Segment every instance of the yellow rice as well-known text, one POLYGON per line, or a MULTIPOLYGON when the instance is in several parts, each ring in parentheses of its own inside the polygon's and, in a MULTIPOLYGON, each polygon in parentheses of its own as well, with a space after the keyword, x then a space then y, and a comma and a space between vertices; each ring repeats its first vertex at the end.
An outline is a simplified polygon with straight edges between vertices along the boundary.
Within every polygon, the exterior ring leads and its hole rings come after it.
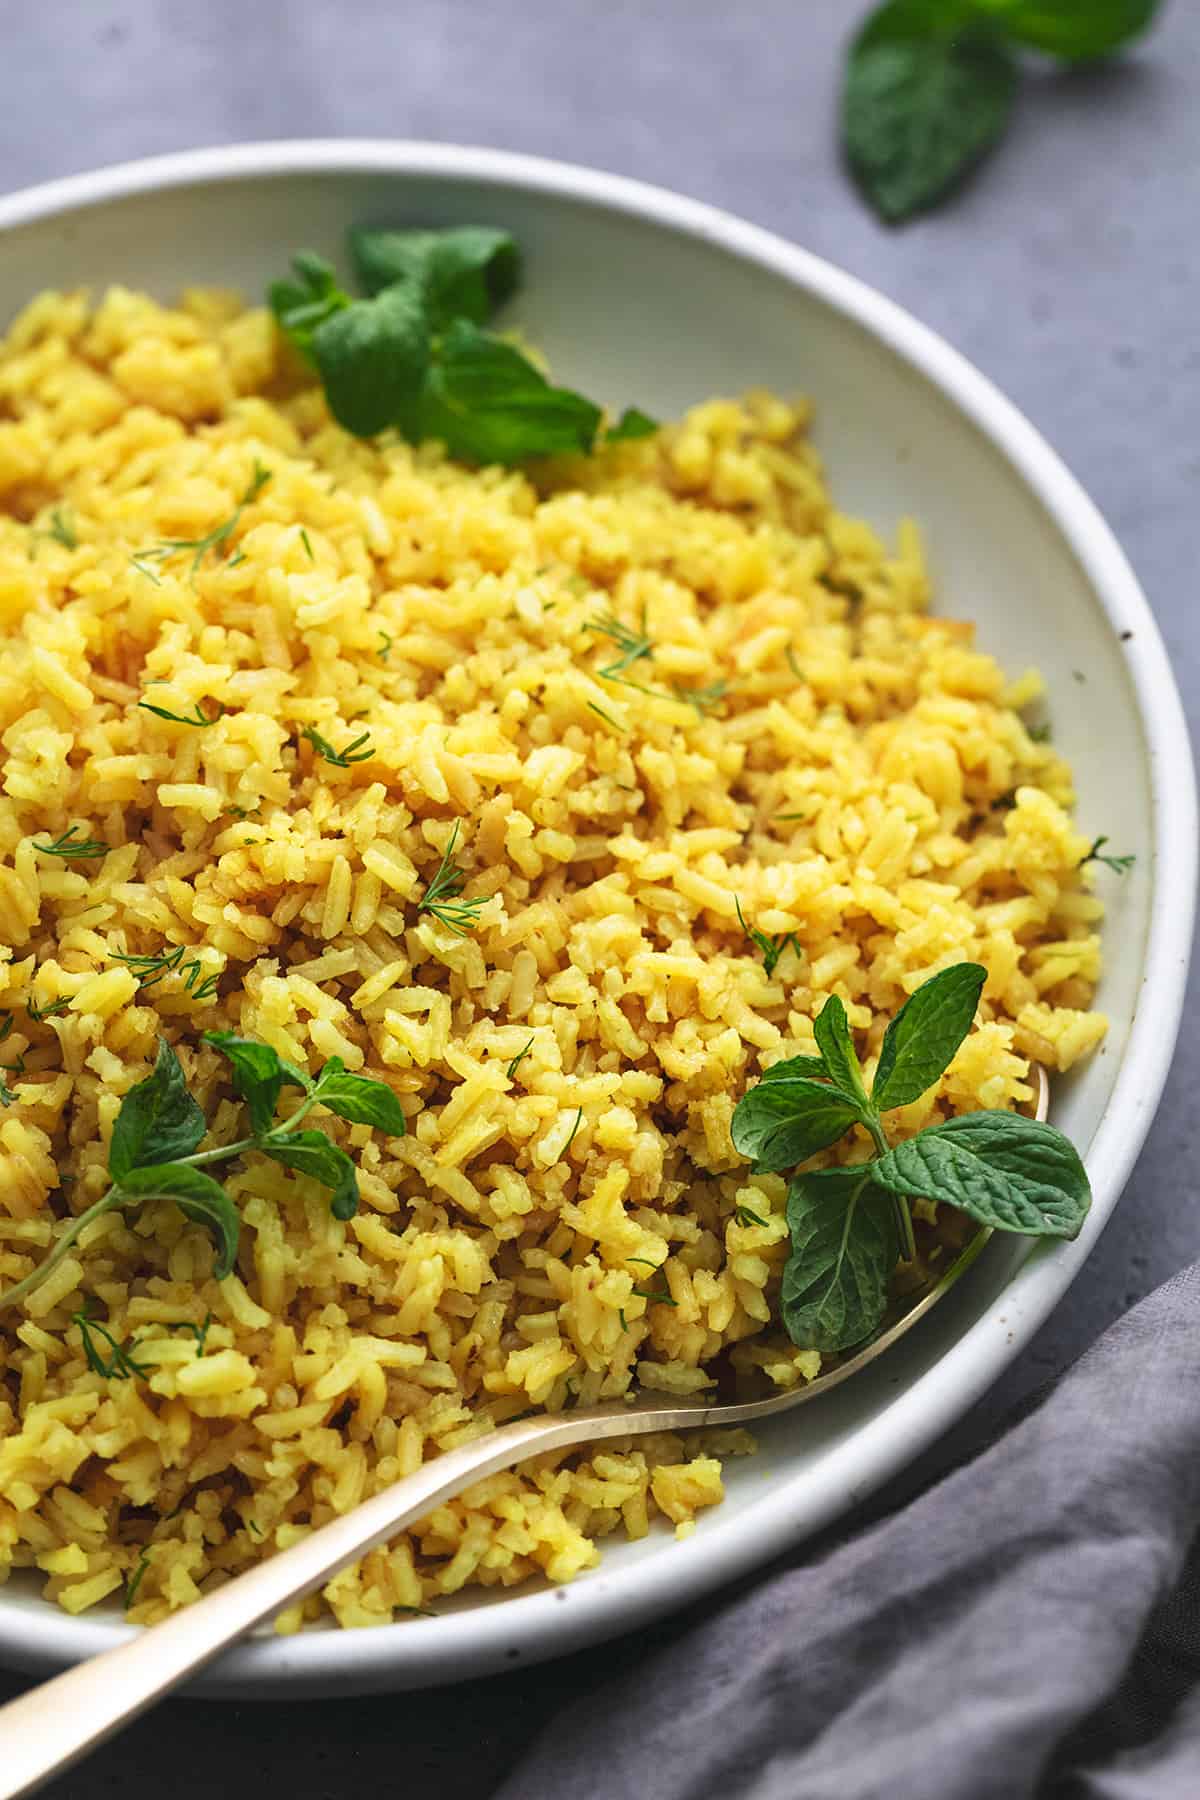
MULTIPOLYGON (((1035 672, 1010 681, 961 624, 932 619, 918 530, 904 523, 894 548, 832 506, 799 409, 763 394, 702 405, 657 438, 538 475, 463 469, 428 448, 351 440, 283 356, 268 316, 220 293, 190 293, 173 311, 119 288, 101 298, 46 293, 24 310, 0 351, 0 993, 15 1102, 0 1114, 0 1287, 18 1280, 105 1186, 105 1144, 122 1097, 147 1072, 160 1031, 174 1044, 219 1140, 236 1134, 225 1065, 199 1033, 230 1026, 314 1070, 331 1055, 392 1085, 410 1120, 404 1141, 323 1118, 360 1168, 362 1209, 347 1225, 332 1219, 325 1190, 258 1158, 227 1180, 244 1222, 238 1272, 217 1285, 209 1239, 168 1204, 102 1219, 26 1304, 0 1315, 0 1571, 35 1570, 49 1597, 77 1613, 139 1578, 131 1617, 149 1622, 497 1420, 646 1387, 687 1395, 708 1388, 720 1352, 743 1379, 787 1385, 813 1378, 820 1358, 793 1348, 771 1317, 786 1246, 782 1180, 750 1176, 729 1142, 735 1100, 773 1060, 813 1048, 812 1019, 829 993, 842 995, 869 1065, 887 1019, 923 978, 966 956, 990 970, 979 1022, 938 1089, 894 1120, 905 1131, 952 1111, 1024 1103, 1030 1057, 1063 1070, 1097 1045, 1098 905, 1083 874, 1068 768, 1021 718, 1042 691, 1035 672), (461 940, 415 907, 456 822, 479 927, 461 940), (136 1334, 147 1377, 113 1382, 87 1371, 73 1314, 89 1303, 117 1337, 136 1334), (217 997, 198 1004, 175 975, 142 992, 113 952, 155 953, 183 943, 220 979, 217 997), (232 514, 259 462, 272 477, 218 552, 134 567, 147 546, 207 534, 232 514), (620 653, 588 625, 607 614, 654 644, 621 685, 599 673, 620 653), (32 848, 75 824, 114 847, 101 862, 61 862, 32 848), (337 747, 367 730, 373 755, 345 769, 318 759, 300 734, 310 724, 337 747), (135 704, 150 682, 154 702, 180 713, 220 700, 228 712, 203 731, 161 720, 135 704), (797 938, 769 979, 735 912, 761 930, 797 938), (213 1316, 203 1353, 178 1326, 213 1316), (67 1011, 38 1024, 25 1009, 62 998, 67 1011), (723 699, 674 698, 725 681, 723 699)), ((749 1446, 729 1432, 721 1440, 643 1439, 490 1477, 283 1618, 282 1630, 329 1609, 344 1626, 379 1623, 466 1586, 567 1579, 596 1561, 598 1538, 691 1523, 722 1495, 720 1455, 749 1446)))

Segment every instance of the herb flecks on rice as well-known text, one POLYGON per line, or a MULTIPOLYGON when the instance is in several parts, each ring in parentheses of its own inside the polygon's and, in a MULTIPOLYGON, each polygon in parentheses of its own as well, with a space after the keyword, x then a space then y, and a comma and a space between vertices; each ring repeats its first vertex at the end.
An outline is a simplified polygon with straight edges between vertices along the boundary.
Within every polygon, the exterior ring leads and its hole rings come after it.
MULTIPOLYGON (((0 741, 0 1000, 11 1103, 0 1111, 0 1288, 19 1283, 102 1193, 114 1118, 167 1039, 217 1146, 243 1133, 215 1031, 262 1042, 310 1076, 333 1059, 391 1088, 410 1122, 403 1139, 321 1112, 319 1127, 355 1164, 360 1207, 346 1220, 310 1175, 251 1151, 218 1170, 241 1222, 235 1272, 215 1281, 212 1237, 167 1199, 98 1218, 0 1331, 0 1561, 33 1573, 68 1611, 128 1596, 132 1618, 149 1622, 493 1421, 646 1386, 677 1394, 709 1389, 719 1355, 742 1381, 792 1386, 820 1368, 776 1323, 788 1237, 781 1176, 751 1174, 729 1140, 734 1104, 771 1063, 813 1052, 813 1019, 836 992, 870 1074, 886 1022, 931 972, 968 958, 990 972, 977 1022, 938 1084, 888 1123, 898 1137, 959 1112, 1027 1101, 1029 1059, 1063 1070, 1096 1046, 1100 853, 1072 824, 1070 771, 1021 721, 1042 690, 1034 674, 1009 682, 961 624, 932 618, 917 530, 904 524, 893 547, 833 508, 798 411, 768 396, 707 403, 655 436, 528 474, 455 467, 433 446, 349 439, 263 313, 207 292, 172 310, 115 289, 91 311, 84 295, 42 295, 17 319, 0 353, 0 741), (96 1318, 142 1368, 122 1381, 89 1366, 76 1317, 96 1318), (619 620, 653 648, 611 676, 624 651, 595 621, 619 620), (28 540, 56 512, 73 527, 31 560, 28 540), (154 559, 149 580, 129 564, 145 547, 198 546, 154 559), (158 683, 173 723, 137 704, 158 683)), ((721 1495, 720 1456, 749 1443, 729 1432, 719 1440, 645 1439, 494 1475, 285 1615, 284 1630, 327 1610, 347 1626, 405 1616, 464 1586, 570 1579, 613 1531, 639 1536, 659 1517, 683 1531, 721 1495)))

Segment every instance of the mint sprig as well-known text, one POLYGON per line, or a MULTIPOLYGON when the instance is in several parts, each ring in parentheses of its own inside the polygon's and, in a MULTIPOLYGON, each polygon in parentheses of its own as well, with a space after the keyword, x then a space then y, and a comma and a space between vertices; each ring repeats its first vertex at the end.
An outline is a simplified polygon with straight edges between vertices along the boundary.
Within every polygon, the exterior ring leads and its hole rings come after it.
POLYGON ((180 1060, 166 1040, 160 1038, 153 1072, 126 1094, 111 1132, 108 1161, 111 1185, 103 1197, 70 1222, 43 1263, 0 1296, 0 1307, 18 1302, 40 1285, 89 1225, 111 1211, 133 1212, 152 1200, 173 1200, 185 1217, 208 1230, 215 1247, 213 1277, 223 1280, 234 1268, 240 1233, 240 1215, 222 1186, 202 1168, 254 1150, 311 1178, 331 1190, 331 1210, 338 1219, 350 1219, 358 1207, 358 1184, 353 1160, 321 1130, 299 1128, 318 1105, 353 1123, 370 1125, 393 1136, 405 1135, 405 1114, 387 1084, 347 1072, 341 1058, 329 1058, 314 1079, 263 1043, 220 1030, 204 1036, 229 1062, 234 1090, 248 1112, 251 1132, 232 1143, 198 1150, 206 1131, 204 1112, 188 1089, 180 1060), (304 1098, 287 1118, 276 1120, 276 1108, 284 1086, 299 1088, 304 1098))
POLYGON ((1007 127, 1015 99, 1019 72, 1017 49, 1030 48, 1071 63, 1107 56, 1143 32, 1152 22, 1161 0, 886 0, 868 18, 849 48, 842 92, 842 138, 849 166, 862 191, 884 220, 897 223, 937 204, 994 148, 1007 127))
POLYGON ((892 1271, 916 1252, 908 1200, 918 1197, 955 1207, 991 1229, 1072 1239, 1081 1228, 1092 1198, 1086 1172, 1071 1142, 1053 1126, 1009 1112, 988 1110, 957 1116, 892 1146, 881 1115, 917 1099, 940 1079, 970 1030, 987 972, 978 964, 962 963, 944 970, 917 988, 886 1029, 870 1094, 866 1092, 844 1005, 831 995, 813 1025, 820 1056, 802 1056, 777 1064, 737 1103, 732 1122, 733 1146, 760 1172, 782 1172, 829 1147, 857 1125, 869 1135, 876 1153, 869 1159, 839 1168, 795 1173, 786 1204, 792 1246, 782 1282, 781 1309, 786 1330, 797 1346, 836 1353, 872 1337, 884 1317, 892 1271))
MULTIPOLYGON (((341 288, 334 267, 311 251, 293 258, 294 279, 272 283, 267 297, 283 332, 319 373, 332 414, 350 433, 367 438, 394 427, 411 443, 440 439, 452 456, 476 463, 514 465, 535 456, 592 451, 600 435, 603 411, 578 392, 551 384, 527 356, 484 326, 518 286, 521 264, 517 244, 507 232, 473 226, 437 231, 357 230, 350 232, 350 255, 367 297, 355 298, 341 288)), ((604 435, 606 441, 626 441, 655 431, 655 421, 632 407, 604 435)))

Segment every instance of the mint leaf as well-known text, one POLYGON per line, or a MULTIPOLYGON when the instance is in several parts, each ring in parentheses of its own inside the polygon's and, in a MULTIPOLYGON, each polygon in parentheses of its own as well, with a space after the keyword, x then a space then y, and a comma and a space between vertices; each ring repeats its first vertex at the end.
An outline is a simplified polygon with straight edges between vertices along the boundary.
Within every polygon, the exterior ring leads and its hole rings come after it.
POLYGON ((292 258, 292 265, 298 277, 296 281, 276 281, 268 286, 268 302, 281 328, 297 348, 308 360, 312 360, 312 335, 316 328, 335 312, 352 304, 351 297, 340 288, 333 266, 312 251, 301 251, 292 258))
POLYGON ((346 1072, 340 1058, 331 1058, 321 1070, 312 1091, 314 1097, 336 1115, 352 1122, 369 1124, 394 1136, 404 1136, 406 1129, 405 1115, 393 1090, 384 1083, 346 1072))
POLYGON ((339 423, 359 437, 373 436, 392 425, 416 421, 418 398, 428 365, 430 352, 429 322, 419 288, 400 283, 367 300, 358 300, 324 318, 311 334, 311 353, 321 376, 330 410, 339 423))
POLYGON ((969 1032, 987 976, 985 967, 966 961, 939 972, 917 988, 890 1023, 884 1036, 872 1091, 872 1103, 879 1112, 910 1103, 932 1086, 946 1069, 969 1032))
POLYGON ((147 1165, 169 1163, 194 1151, 206 1132, 203 1112, 188 1091, 181 1066, 171 1046, 160 1037, 153 1073, 126 1094, 114 1124, 109 1148, 108 1167, 114 1181, 122 1185, 131 1170, 147 1165))
POLYGON ((279 1163, 311 1177, 332 1190, 331 1209, 335 1217, 345 1221, 357 1212, 359 1194, 355 1170, 351 1159, 320 1131, 297 1131, 264 1142, 260 1147, 264 1153, 279 1163))
POLYGON ((850 48, 842 96, 842 135, 849 166, 864 193, 885 221, 898 222, 934 204, 978 162, 1003 134, 1013 103, 1016 75, 1014 58, 995 30, 970 15, 964 6, 927 0, 889 0, 870 17, 850 48))
POLYGON ((1053 1126, 1009 1112, 984 1111, 955 1117, 890 1150, 872 1165, 873 1180, 894 1194, 918 1196, 952 1205, 993 1229, 1031 1235, 1075 1238, 1091 1204, 1090 1184, 1080 1158, 1068 1139, 1053 1126))
POLYGON ((986 0, 988 14, 1007 35, 1029 46, 1065 60, 1083 60, 1106 55, 1146 31, 1159 8, 1159 0, 986 0))
POLYGON ((837 1087, 860 1103, 864 1111, 868 1109, 868 1102, 862 1079, 861 1069, 850 1033, 845 1007, 839 996, 830 994, 814 1022, 814 1033, 826 1071, 837 1087))
POLYGON ((400 425, 412 442, 431 437, 441 439, 451 455, 483 464, 514 464, 533 456, 591 451, 602 416, 600 408, 571 390, 552 386, 528 359, 509 344, 482 331, 468 320, 458 319, 448 327, 429 369, 417 416, 415 438, 410 425, 400 425))
POLYGON ((204 1040, 213 1045, 230 1061, 235 1092, 246 1103, 255 1135, 261 1135, 272 1127, 280 1090, 285 1083, 306 1088, 311 1086, 306 1076, 280 1058, 273 1048, 262 1042, 241 1038, 227 1030, 204 1033, 204 1040))
POLYGON ((488 227, 468 226, 441 230, 351 230, 350 239, 351 256, 359 279, 367 294, 376 294, 396 283, 410 281, 421 286, 431 326, 436 329, 459 317, 481 325, 516 291, 521 274, 519 249, 509 233, 488 227))
POLYGON ((795 1177, 788 1190, 787 1212, 792 1248, 782 1279, 781 1312, 788 1335, 798 1347, 831 1353, 853 1347, 875 1334, 886 1311, 889 1280, 899 1255, 892 1208, 870 1179, 874 1164, 820 1171, 795 1177))
POLYGON ((658 428, 658 422, 636 407, 630 407, 625 409, 616 423, 608 428, 605 434, 605 442, 610 443, 635 440, 653 434, 658 428))
POLYGON ((829 1071, 822 1057, 818 1056, 798 1055, 794 1058, 785 1059, 773 1065, 765 1071, 760 1079, 764 1082, 801 1076, 817 1079, 829 1078, 829 1071))
POLYGON ((190 1221, 204 1226, 213 1237, 217 1251, 213 1272, 215 1279, 224 1279, 232 1270, 236 1257, 240 1223, 236 1209, 219 1184, 196 1167, 180 1163, 166 1163, 158 1166, 133 1168, 120 1180, 119 1189, 122 1207, 129 1200, 146 1201, 154 1199, 171 1199, 190 1221))
POLYGON ((860 1118, 858 1103, 831 1086, 802 1075, 779 1075, 773 1071, 770 1079, 764 1079, 746 1093, 733 1110, 732 1141, 739 1154, 750 1158, 755 1172, 778 1172, 787 1170, 835 1142, 860 1118))

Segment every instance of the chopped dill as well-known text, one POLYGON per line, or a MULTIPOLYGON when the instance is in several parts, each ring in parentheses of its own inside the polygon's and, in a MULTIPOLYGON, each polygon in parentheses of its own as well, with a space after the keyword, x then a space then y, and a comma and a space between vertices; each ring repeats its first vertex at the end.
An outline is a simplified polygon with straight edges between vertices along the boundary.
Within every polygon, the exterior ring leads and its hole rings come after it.
POLYGON ((599 716, 616 731, 623 732, 625 728, 607 712, 597 704, 589 701, 587 707, 599 716))
POLYGON ((584 629, 608 637, 620 653, 618 658, 598 671, 601 678, 614 679, 641 659, 653 657, 653 644, 646 632, 646 615, 643 607, 640 631, 634 632, 612 615, 600 615, 586 624, 584 629))
POLYGON ((634 1286, 632 1292, 650 1302, 676 1307, 678 1303, 666 1288, 660 1289, 645 1289, 634 1286))
POLYGON ((509 1080, 514 1079, 521 1062, 529 1055, 534 1045, 535 1037, 531 1035, 526 1045, 506 1066, 506 1074, 509 1080))
POLYGON ((790 669, 797 679, 802 681, 806 679, 803 670, 797 661, 793 647, 789 644, 786 649, 785 656, 790 669))
POLYGON ((618 1315, 620 1322, 623 1331, 628 1331, 629 1328, 623 1308, 618 1308, 618 1315))
POLYGON ((623 1259, 628 1263, 647 1267, 653 1270, 657 1270, 661 1265, 647 1258, 635 1256, 628 1256, 623 1259))
POLYGON ((795 931, 783 934, 773 938, 746 923, 739 900, 735 895, 735 906, 739 921, 745 934, 759 951, 763 958, 765 972, 769 978, 773 976, 776 967, 786 948, 791 945, 799 958, 804 954, 795 931))
POLYGON ((1047 722, 1026 727, 1028 737, 1035 743, 1043 744, 1051 741, 1051 725, 1047 722))
POLYGON ((51 539, 69 551, 78 548, 78 537, 63 508, 57 507, 50 512, 50 523, 41 534, 51 539))
POLYGON ((26 1003, 26 1010, 29 1018, 35 1022, 40 1022, 63 1013, 68 1009, 70 1002, 70 996, 62 996, 42 1007, 34 999, 26 1003))
POLYGON ((560 1154, 560 1160, 564 1159, 581 1125, 583 1116, 583 1109, 581 1105, 577 1109, 575 1119, 568 1137, 560 1154))
POLYGON ((0 1025, 0 1043, 4 1042, 11 1033, 14 1027, 15 1019, 14 1014, 10 1011, 6 1011, 3 1015, 3 1021, 0 1025))
POLYGON ((142 1580, 149 1566, 149 1553, 144 1549, 138 1562, 124 1583, 123 1596, 124 1611, 128 1612, 133 1605, 142 1580))
POLYGON ((485 897, 466 899, 460 897, 467 878, 466 872, 453 861, 460 823, 456 820, 438 867, 418 904, 417 911, 429 913, 456 935, 464 937, 479 924, 479 913, 485 902, 485 897))
POLYGON ((370 734, 365 730, 339 753, 312 725, 304 728, 301 734, 312 746, 317 755, 334 766, 348 767, 352 764, 371 760, 376 753, 370 743, 370 734))
POLYGON ((809 820, 814 815, 804 811, 795 811, 786 813, 778 813, 774 816, 777 822, 801 822, 809 820))
POLYGON ((272 477, 272 473, 255 459, 252 477, 231 515, 211 531, 201 537, 170 539, 136 553, 130 560, 135 568, 157 580, 151 565, 160 565, 176 555, 193 553, 188 575, 195 577, 207 554, 221 551, 236 529, 246 508, 254 502, 272 477))
POLYGON ((1117 856, 1103 852, 1103 846, 1110 841, 1107 835, 1101 835, 1095 839, 1086 855, 1082 858, 1077 866, 1081 868, 1094 861, 1103 864, 1119 876, 1127 873, 1135 864, 1137 857, 1133 854, 1117 856))
POLYGON ((139 991, 153 986, 167 974, 178 973, 182 976, 185 989, 195 1000, 207 1000, 214 996, 218 988, 219 971, 204 976, 202 964, 196 955, 188 955, 191 946, 177 945, 170 951, 146 954, 112 953, 114 959, 128 967, 136 977, 139 991))
POLYGON ((386 663, 392 646, 394 642, 394 637, 386 631, 379 630, 380 646, 376 653, 381 663, 386 663))
POLYGON ((257 816, 261 811, 261 804, 250 808, 243 807, 236 805, 230 805, 226 810, 226 816, 232 817, 241 820, 257 816))
POLYGON ((718 680, 706 686, 694 689, 688 689, 675 684, 671 689, 673 697, 694 707, 699 717, 704 718, 714 711, 728 690, 728 681, 718 680))
POLYGON ((256 1524, 254 1520, 245 1520, 246 1529, 252 1534, 260 1537, 263 1535, 261 1527, 256 1524))
POLYGON ((306 528, 302 527, 300 531, 300 538, 308 557, 310 561, 315 562, 315 555, 306 528))
POLYGON ((751 1225, 764 1226, 769 1222, 746 1205, 739 1205, 735 1207, 734 1216, 737 1224, 744 1227, 751 1225))
POLYGON ((79 1328, 84 1355, 89 1369, 107 1379, 123 1380, 150 1373, 148 1367, 136 1361, 133 1353, 138 1346, 137 1341, 128 1338, 119 1343, 104 1324, 92 1317, 85 1310, 72 1315, 72 1320, 79 1328), (101 1339, 109 1348, 110 1353, 107 1358, 96 1339, 101 1339))
POLYGON ((196 1359, 202 1357, 205 1352, 207 1336, 213 1320, 213 1315, 210 1309, 206 1314, 202 1324, 198 1325, 189 1321, 181 1321, 173 1328, 192 1334, 196 1342, 196 1359))
POLYGON ((214 714, 202 711, 200 702, 196 700, 193 714, 177 714, 165 708, 157 706, 144 700, 137 702, 138 708, 147 710, 162 719, 184 725, 204 727, 212 725, 224 715, 228 709, 222 701, 214 701, 218 709, 214 714))
POLYGON ((107 843, 77 835, 79 827, 72 825, 69 830, 49 844, 34 843, 34 848, 43 854, 60 856, 67 860, 92 860, 106 855, 110 847, 107 843))
POLYGON ((226 568, 231 569, 238 567, 247 560, 245 552, 239 548, 227 561, 226 568))

